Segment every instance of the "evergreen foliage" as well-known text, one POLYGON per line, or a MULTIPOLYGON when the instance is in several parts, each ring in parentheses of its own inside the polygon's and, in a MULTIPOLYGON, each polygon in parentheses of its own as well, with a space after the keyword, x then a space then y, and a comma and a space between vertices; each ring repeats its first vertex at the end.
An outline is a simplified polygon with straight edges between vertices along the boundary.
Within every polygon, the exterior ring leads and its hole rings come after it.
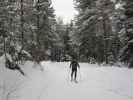
POLYGON ((128 64, 130 68, 133 68, 133 1, 131 0, 122 0, 127 4, 124 5, 126 18, 125 19, 123 25, 124 25, 125 33, 124 35, 125 39, 125 44, 123 50, 122 48, 121 57, 121 61, 123 61, 128 64))
POLYGON ((12 61, 9 60, 7 56, 6 58, 7 62, 13 63, 9 65, 12 65, 19 66, 18 61, 33 60, 39 63, 41 61, 47 59, 50 55, 50 53, 48 53, 53 45, 56 38, 55 39, 54 28, 55 23, 54 14, 54 10, 52 6, 51 5, 51 1, 49 0, 1 0, 0 3, 0 48, 3 48, 0 50, 0 54, 3 55, 4 53, 6 57, 6 54, 9 54, 11 57, 12 61))
POLYGON ((120 40, 116 30, 114 33, 114 30, 117 27, 115 27, 113 22, 115 18, 114 17, 116 10, 115 8, 116 2, 113 2, 109 0, 75 0, 77 11, 78 9, 79 14, 77 17, 77 24, 78 30, 77 32, 80 43, 80 55, 81 59, 90 62, 91 59, 95 59, 96 62, 101 63, 106 62, 104 63, 108 64, 113 61, 113 63, 118 60, 118 54, 121 42, 120 44, 120 40))

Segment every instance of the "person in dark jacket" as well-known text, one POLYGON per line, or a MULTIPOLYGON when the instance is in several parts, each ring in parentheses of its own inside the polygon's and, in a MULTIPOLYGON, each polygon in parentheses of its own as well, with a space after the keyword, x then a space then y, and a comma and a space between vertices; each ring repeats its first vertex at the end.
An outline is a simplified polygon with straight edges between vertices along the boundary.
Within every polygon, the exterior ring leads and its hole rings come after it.
POLYGON ((70 64, 71 74, 71 81, 74 81, 72 80, 76 81, 77 83, 76 77, 77 79, 77 68, 80 68, 79 63, 78 64, 77 60, 73 59, 70 64), (74 79, 73 80, 73 75, 74 75, 74 79))

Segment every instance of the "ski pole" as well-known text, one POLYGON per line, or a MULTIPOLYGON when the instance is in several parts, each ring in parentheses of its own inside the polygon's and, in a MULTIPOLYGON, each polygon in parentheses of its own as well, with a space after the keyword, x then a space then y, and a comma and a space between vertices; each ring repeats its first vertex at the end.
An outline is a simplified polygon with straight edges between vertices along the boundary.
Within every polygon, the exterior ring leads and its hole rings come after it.
POLYGON ((79 68, 79 78, 80 76, 79 81, 81 81, 81 70, 79 68))

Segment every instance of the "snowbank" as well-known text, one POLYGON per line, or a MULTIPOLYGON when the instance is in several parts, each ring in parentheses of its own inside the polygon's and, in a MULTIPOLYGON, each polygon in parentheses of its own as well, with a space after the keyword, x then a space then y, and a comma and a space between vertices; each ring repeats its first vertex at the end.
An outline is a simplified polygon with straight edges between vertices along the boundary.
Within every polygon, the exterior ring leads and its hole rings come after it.
POLYGON ((30 82, 31 82, 36 81, 32 79, 35 78, 39 73, 40 75, 40 70, 38 70, 35 68, 33 68, 34 63, 29 61, 28 61, 23 65, 21 65, 22 70, 26 73, 26 76, 21 75, 19 71, 15 70, 17 71, 10 70, 5 67, 5 56, 1 56, 3 57, 0 57, 0 100, 14 100, 20 96, 20 94, 18 94, 18 90, 19 91, 27 85, 24 84, 29 84, 30 82), (28 82, 29 82, 29 83, 26 83, 28 82))

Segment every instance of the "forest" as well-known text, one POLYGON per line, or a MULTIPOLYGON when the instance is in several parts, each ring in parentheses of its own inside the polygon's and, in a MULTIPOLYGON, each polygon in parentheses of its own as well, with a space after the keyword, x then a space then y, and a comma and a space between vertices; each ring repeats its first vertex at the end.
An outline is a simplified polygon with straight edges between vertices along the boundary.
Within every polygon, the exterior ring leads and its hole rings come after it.
POLYGON ((76 9, 78 13, 72 21, 68 24, 64 24, 62 18, 56 16, 51 0, 0 0, 0 56, 4 55, 6 60, 6 67, 10 69, 15 69, 19 70, 23 74, 25 73, 19 68, 19 64, 29 60, 37 63, 38 65, 42 61, 46 61, 50 60, 56 62, 62 62, 69 61, 73 58, 75 58, 80 62, 95 63, 102 64, 106 64, 113 65, 118 63, 118 62, 126 64, 129 68, 133 68, 133 0, 73 0, 76 9))
POLYGON ((133 100, 133 0, 0 0, 0 100, 133 100), (59 17, 59 13, 63 14, 59 17), (62 12, 58 12, 61 10, 62 12))

